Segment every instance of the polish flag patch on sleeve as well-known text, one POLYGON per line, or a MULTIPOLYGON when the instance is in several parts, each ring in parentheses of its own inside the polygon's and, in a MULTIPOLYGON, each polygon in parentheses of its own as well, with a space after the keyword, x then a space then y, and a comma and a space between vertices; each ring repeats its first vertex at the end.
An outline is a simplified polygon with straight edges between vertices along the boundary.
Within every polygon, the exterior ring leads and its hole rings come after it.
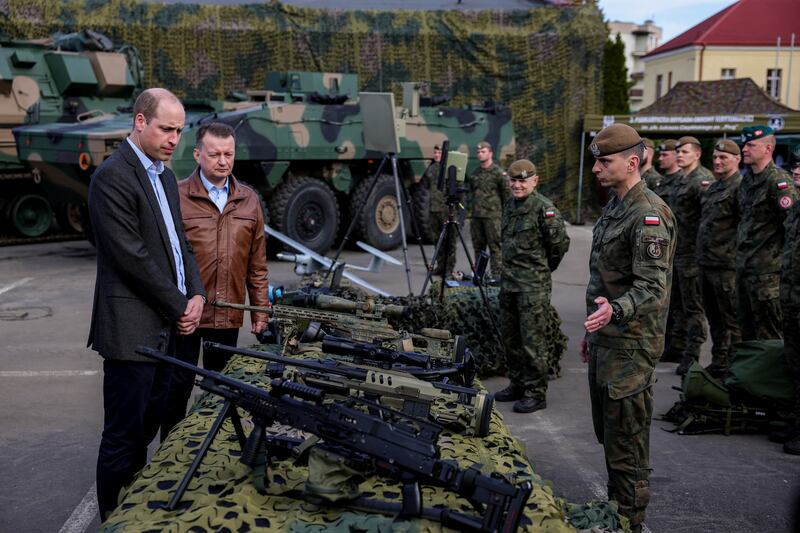
POLYGON ((646 225, 651 226, 655 226, 660 225, 660 217, 658 216, 645 216, 644 223, 646 225))
POLYGON ((553 210, 546 210, 545 213, 545 217, 548 218, 552 218, 556 216, 556 212, 553 210))
POLYGON ((777 183, 777 187, 780 191, 781 190, 788 188, 788 183, 784 181, 782 181, 777 183))

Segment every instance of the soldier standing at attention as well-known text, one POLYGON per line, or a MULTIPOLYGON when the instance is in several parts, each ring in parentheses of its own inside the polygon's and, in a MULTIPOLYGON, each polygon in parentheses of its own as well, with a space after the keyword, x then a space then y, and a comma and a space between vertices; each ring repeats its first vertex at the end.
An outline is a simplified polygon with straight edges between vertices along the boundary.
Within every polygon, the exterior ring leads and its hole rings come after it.
POLYGON ((726 375, 730 360, 732 344, 739 341, 740 336, 736 313, 736 277, 735 272, 736 236, 739 219, 739 192, 741 177, 739 173, 740 149, 736 143, 728 139, 720 139, 715 146, 713 154, 713 172, 716 179, 702 196, 702 212, 697 239, 698 262, 700 267, 703 301, 713 343, 712 352, 712 363, 705 369, 714 376, 722 379, 726 375))
MULTIPOLYGON (((800 455, 800 203, 796 203, 790 210, 785 223, 785 241, 782 262, 780 288, 780 299, 783 322, 784 345, 786 362, 790 372, 794 387, 795 401, 793 413, 795 422, 790 426, 781 440, 785 442, 783 448, 784 452, 795 455, 800 455)), ((794 163, 792 176, 800 177, 800 144, 793 148, 794 163)))
POLYGON ((655 191, 660 187, 660 183, 662 179, 662 175, 653 167, 654 151, 655 146, 652 140, 647 138, 642 138, 645 146, 645 155, 640 168, 640 173, 641 177, 646 183, 651 190, 655 191))
POLYGON ((491 258, 491 269, 493 277, 500 277, 502 273, 502 265, 500 243, 500 220, 505 202, 510 196, 503 169, 493 161, 493 148, 486 140, 477 144, 477 155, 480 165, 467 179, 468 195, 468 209, 471 220, 470 229, 473 249, 476 259, 478 255, 488 247, 491 258))
MULTIPOLYGON (((435 145, 433 151, 433 160, 424 173, 422 186, 430 188, 430 205, 431 227, 436 233, 429 236, 435 245, 448 216, 448 207, 446 194, 438 189, 438 181, 442 151, 440 145, 435 145)), ((459 237, 454 230, 451 234, 446 264, 450 274, 456 265, 456 245, 459 237)), ((444 275, 445 261, 445 244, 444 240, 434 261, 433 275, 444 275)))
POLYGON ((632 127, 615 123, 601 131, 589 147, 596 160, 592 170, 602 186, 611 188, 615 192, 594 228, 589 264, 590 274, 586 297, 588 316, 585 323, 587 334, 582 349, 589 362, 589 385, 594 428, 598 440, 604 447, 608 476, 608 499, 617 501, 620 513, 630 518, 632 532, 641 531, 650 494, 649 437, 653 405, 652 385, 655 381, 654 367, 663 349, 666 315, 672 278, 672 264, 676 235, 674 218, 669 208, 640 178, 639 166, 644 150, 641 138, 632 127))
MULTIPOLYGON (((672 285, 665 341, 665 349, 660 361, 663 362, 680 363, 682 359, 686 341, 686 326, 683 311, 683 305, 680 295, 680 290, 677 284, 672 285)), ((658 187, 654 190, 671 208, 671 200, 670 193, 674 185, 683 175, 677 161, 677 140, 669 139, 659 144, 659 154, 658 159, 659 167, 663 176, 658 187)))
POLYGON ((508 176, 512 198, 505 203, 502 219, 502 253, 503 271, 500 293, 501 332, 505 341, 506 361, 510 382, 509 386, 495 395, 495 400, 504 402, 517 400, 513 407, 514 412, 528 413, 545 408, 548 376, 548 355, 546 343, 540 333, 549 309, 552 283, 551 272, 555 270, 568 250, 570 241, 565 228, 565 224, 558 211, 550 200, 535 191, 539 179, 534 164, 527 160, 518 160, 509 167, 508 176))
POLYGON ((740 222, 737 234, 736 269, 738 307, 737 312, 742 340, 782 339, 781 311, 779 303, 781 256, 784 246, 784 222, 791 207, 797 200, 797 192, 788 174, 774 165, 772 158, 775 146, 775 139, 772 129, 766 126, 751 126, 742 129, 743 157, 746 168, 740 188, 740 222))
POLYGON ((800 188, 800 144, 795 146, 792 150, 792 161, 790 165, 792 179, 794 183, 796 188, 800 188))
POLYGON ((681 361, 675 372, 679 375, 685 374, 693 362, 699 359, 700 350, 707 337, 702 297, 700 274, 696 250, 698 228, 701 216, 701 197, 713 180, 713 175, 706 169, 700 165, 701 150, 699 141, 695 138, 686 136, 679 139, 677 145, 677 162, 682 171, 682 176, 675 181, 670 193, 670 205, 675 217, 678 233, 674 262, 675 281, 681 294, 682 312, 686 329, 685 346, 681 361))

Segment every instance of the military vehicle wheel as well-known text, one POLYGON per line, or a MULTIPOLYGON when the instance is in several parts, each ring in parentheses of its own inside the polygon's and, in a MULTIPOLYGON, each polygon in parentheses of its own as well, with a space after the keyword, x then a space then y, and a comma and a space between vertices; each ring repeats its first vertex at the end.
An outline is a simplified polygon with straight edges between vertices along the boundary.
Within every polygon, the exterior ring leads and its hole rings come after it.
POLYGON ((10 202, 8 216, 14 229, 23 236, 28 237, 37 237, 42 235, 49 230, 52 224, 53 216, 53 212, 47 199, 41 195, 35 194, 25 194, 16 198, 10 202))
POLYGON ((60 206, 56 213, 56 220, 61 231, 67 233, 76 233, 80 234, 84 232, 81 213, 81 206, 78 204, 72 203, 68 203, 60 206))
POLYGON ((324 254, 333 244, 338 231, 339 219, 339 208, 334 192, 322 181, 308 177, 292 177, 277 187, 271 196, 269 210, 270 222, 273 227, 316 252, 324 254))
POLYGON ((413 187, 410 191, 413 213, 423 240, 427 244, 436 244, 439 235, 438 222, 431 214, 430 208, 431 192, 429 187, 425 182, 420 182, 413 187))
MULTIPOLYGON (((390 175, 381 175, 366 203, 357 224, 361 238, 369 244, 381 250, 390 250, 398 247, 401 243, 402 237, 400 229, 400 220, 399 211, 396 199, 396 192, 394 178, 390 175)), ((354 216, 359 204, 366 195, 369 188, 370 180, 366 179, 361 181, 353 192, 351 203, 351 215, 354 216)), ((404 214, 407 229, 410 225, 410 216, 407 210, 404 214)))

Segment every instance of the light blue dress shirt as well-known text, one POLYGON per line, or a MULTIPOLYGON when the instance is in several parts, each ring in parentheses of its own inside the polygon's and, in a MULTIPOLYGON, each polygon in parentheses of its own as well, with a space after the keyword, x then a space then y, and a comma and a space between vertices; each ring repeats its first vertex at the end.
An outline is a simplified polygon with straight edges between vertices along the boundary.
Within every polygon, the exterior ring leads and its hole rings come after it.
POLYGON ((200 169, 199 173, 201 181, 208 193, 210 198, 217 207, 221 214, 222 213, 227 202, 229 194, 229 178, 226 177, 224 186, 220 188, 216 186, 208 180, 200 169))
POLYGON ((179 290, 186 295, 184 263, 177 233, 174 222, 162 183, 159 175, 164 172, 164 165, 162 161, 151 161, 147 155, 129 138, 126 139, 133 149, 145 169, 155 193, 161 212, 164 223, 168 233, 176 268, 177 276, 176 283, 179 290))

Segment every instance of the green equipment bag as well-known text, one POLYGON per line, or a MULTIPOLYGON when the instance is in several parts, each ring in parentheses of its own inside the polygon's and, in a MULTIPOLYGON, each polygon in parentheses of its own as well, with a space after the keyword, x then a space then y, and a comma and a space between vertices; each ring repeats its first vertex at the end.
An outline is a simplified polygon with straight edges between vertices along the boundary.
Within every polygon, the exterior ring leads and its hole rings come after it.
POLYGON ((785 361, 783 340, 761 340, 741 342, 733 345, 733 356, 729 371, 730 375, 725 381, 731 395, 748 403, 758 402, 759 405, 766 405, 779 409, 791 408, 794 401, 794 393, 790 373, 785 361))
POLYGON ((694 362, 689 369, 682 382, 682 398, 684 402, 695 404, 700 404, 709 403, 718 406, 725 407, 729 407, 731 403, 729 391, 723 383, 712 376, 697 362, 694 362))

